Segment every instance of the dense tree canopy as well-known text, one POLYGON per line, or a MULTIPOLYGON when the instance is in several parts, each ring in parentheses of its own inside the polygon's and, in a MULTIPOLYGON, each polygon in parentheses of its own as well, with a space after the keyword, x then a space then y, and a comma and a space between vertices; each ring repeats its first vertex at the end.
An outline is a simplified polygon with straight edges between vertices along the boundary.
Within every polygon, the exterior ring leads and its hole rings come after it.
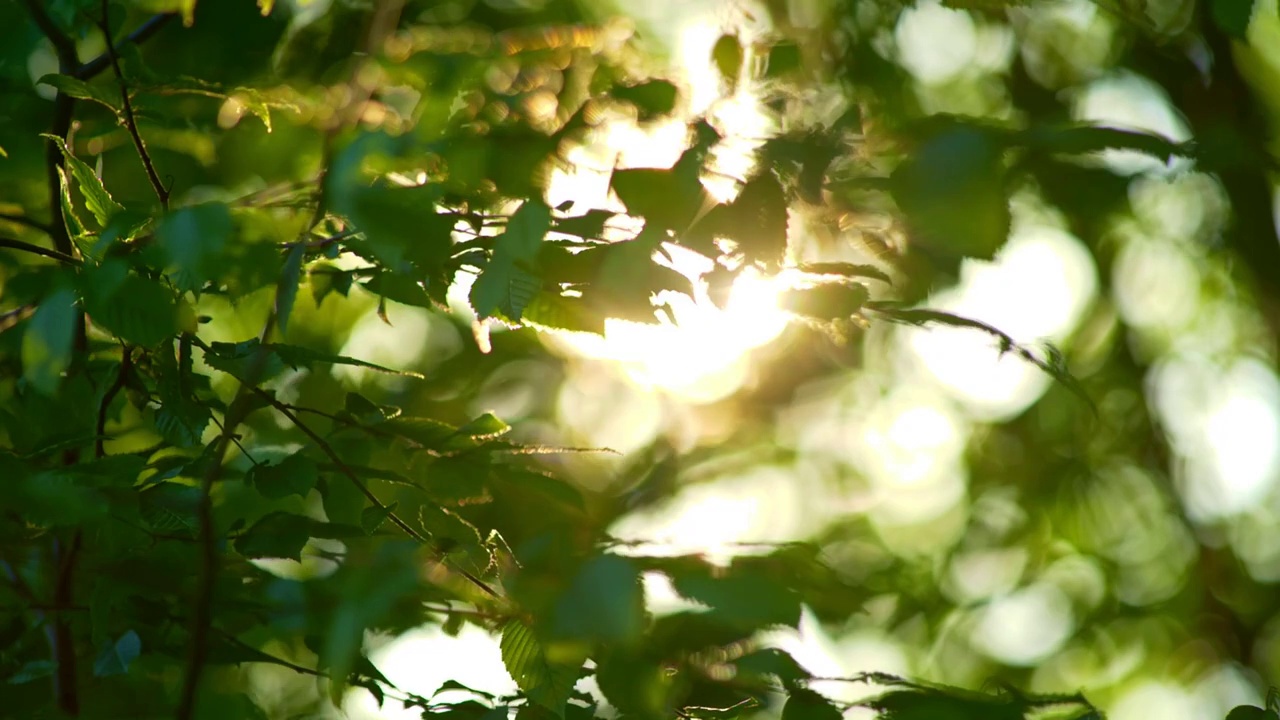
POLYGON ((650 0, 18 0, 0 4, 0 716, 34 718, 446 717, 450 720, 782 717, 786 720, 982 718, 1280 718, 1280 698, 1266 693, 1280 672, 1280 380, 1280 255, 1272 179, 1280 85, 1280 15, 1265 0, 650 0), (397 667, 391 651, 417 635, 420 656, 397 667), (496 662, 499 680, 469 680, 496 662))

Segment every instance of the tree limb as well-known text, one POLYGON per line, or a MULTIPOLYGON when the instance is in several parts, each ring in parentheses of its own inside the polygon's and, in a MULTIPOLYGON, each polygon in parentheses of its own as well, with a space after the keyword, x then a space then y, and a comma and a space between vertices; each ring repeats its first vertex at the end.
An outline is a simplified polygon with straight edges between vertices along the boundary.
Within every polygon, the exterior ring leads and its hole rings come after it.
POLYGON ((0 237, 0 248, 8 248, 38 255, 72 265, 79 265, 83 262, 77 258, 63 253, 57 250, 50 250, 24 241, 11 238, 0 237))

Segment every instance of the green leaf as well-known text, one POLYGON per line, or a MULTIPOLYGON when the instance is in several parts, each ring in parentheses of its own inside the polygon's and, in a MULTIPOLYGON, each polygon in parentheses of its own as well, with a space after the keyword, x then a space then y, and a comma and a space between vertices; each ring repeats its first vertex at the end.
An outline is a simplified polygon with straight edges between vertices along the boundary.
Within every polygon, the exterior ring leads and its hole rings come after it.
POLYGON ((491 413, 484 413, 460 427, 456 430, 456 435, 480 441, 492 439, 499 437, 510 431, 511 427, 506 423, 491 413))
POLYGON ((58 666, 53 660, 36 660, 24 663, 17 671, 6 680, 7 684, 16 685, 25 684, 51 676, 58 666))
POLYGON ((712 57, 714 64, 724 78, 733 86, 738 79, 743 62, 744 54, 742 46, 736 36, 727 34, 721 36, 713 46, 712 57))
POLYGON ((537 294, 523 309, 521 319, 523 323, 541 330, 560 330, 589 333, 604 335, 604 315, 591 303, 580 297, 563 296, 544 289, 537 294))
POLYGON ((639 570, 630 560, 616 555, 602 554, 585 563, 578 571, 569 587, 561 596, 556 605, 553 625, 556 637, 577 640, 630 643, 638 639, 643 629, 644 621, 644 597, 639 570))
POLYGON ((800 618, 800 598, 795 591, 757 573, 732 567, 723 573, 715 572, 701 561, 680 561, 669 566, 668 573, 677 592, 684 597, 708 605, 717 619, 730 626, 746 629, 755 629, 778 625, 796 626, 800 618))
POLYGON ((866 287, 857 283, 830 282, 806 288, 790 289, 780 294, 778 302, 779 307, 793 313, 820 320, 847 319, 859 313, 868 299, 869 293, 866 287))
POLYGON ((312 520, 304 516, 278 511, 262 517, 234 541, 234 547, 237 552, 248 558, 284 558, 301 561, 301 552, 311 535, 312 520))
POLYGON ((419 511, 419 524, 431 539, 437 551, 459 558, 469 564, 471 570, 484 573, 492 563, 492 553, 483 541, 477 528, 471 523, 449 509, 432 504, 423 504, 419 511))
POLYGON ((72 154, 63 138, 50 134, 41 135, 54 142, 65 158, 67 167, 85 198, 86 206, 95 217, 101 227, 106 227, 113 215, 123 210, 122 206, 113 199, 105 189, 101 181, 90 167, 72 154))
POLYGON ((115 641, 105 646, 99 654, 94 663, 93 670, 94 677, 107 677, 127 673, 130 665, 141 653, 141 640, 135 631, 129 630, 122 635, 115 641))
POLYGON ((508 672, 522 692, 532 701, 554 713, 559 717, 563 717, 566 703, 580 674, 580 665, 557 663, 550 661, 531 629, 517 620, 509 620, 503 628, 500 644, 501 656, 508 672))
MULTIPOLYGON (((367 281, 361 284, 367 291, 374 293, 394 302, 417 307, 430 308, 434 307, 431 297, 421 282, 407 275, 388 271, 374 273, 367 281)), ((346 286, 350 285, 349 278, 346 286)))
POLYGON ((913 152, 897 166, 890 178, 890 192, 905 215, 912 240, 933 255, 950 272, 963 256, 991 260, 1006 240, 1012 219, 1004 186, 1003 147, 998 136, 984 128, 939 121, 941 129, 932 129, 913 152))
MULTIPOLYGON (((308 271, 308 280, 316 307, 320 306, 324 299, 331 293, 335 292, 346 298, 353 282, 353 274, 349 271, 341 270, 337 265, 324 261, 312 263, 308 271)), ((374 292, 378 291, 370 289, 374 292)))
POLYGON ((709 249, 708 240, 723 238, 733 241, 749 262, 760 262, 774 268, 781 260, 788 245, 788 213, 786 197, 778 180, 770 171, 764 170, 748 182, 731 204, 715 207, 680 239, 682 243, 699 250, 709 249))
POLYGON ((796 269, 804 273, 820 275, 836 275, 850 279, 857 278, 875 279, 888 284, 892 284, 892 279, 882 270, 872 265, 846 263, 842 262, 818 262, 797 264, 796 269))
POLYGON ((60 93, 79 99, 89 100, 101 104, 114 112, 118 112, 117 105, 122 101, 118 91, 113 92, 71 76, 59 74, 47 74, 38 79, 36 84, 44 84, 55 88, 60 93))
MULTIPOLYGON (((1038 127, 1025 131, 1021 136, 1031 149, 1043 152, 1067 154, 1083 154, 1101 152, 1107 150, 1126 150, 1140 152, 1157 158, 1167 163, 1175 156, 1189 156, 1193 154, 1193 146, 1185 143, 1178 143, 1156 134, 1138 131, 1087 125, 1071 125, 1060 127, 1038 127)), ((1231 4, 1246 5, 1248 0, 1237 3, 1231 0, 1231 4)))
POLYGON ((767 675, 776 676, 787 688, 793 688, 798 683, 811 677, 809 673, 801 667, 789 653, 775 648, 767 648, 751 652, 733 661, 740 674, 745 677, 767 675))
POLYGON ((219 279, 226 270, 229 262, 227 246, 234 232, 234 222, 228 206, 218 201, 180 208, 162 217, 156 229, 157 242, 171 264, 166 272, 181 291, 199 290, 205 283, 219 279))
POLYGON ((664 80, 652 80, 631 86, 615 86, 610 94, 617 99, 628 102, 636 106, 640 121, 647 121, 656 116, 668 114, 674 109, 678 94, 676 86, 671 82, 664 80))
POLYGON ((261 464, 253 467, 246 475, 245 482, 254 487, 266 498, 275 500, 294 495, 305 497, 316 485, 318 478, 318 469, 313 461, 298 452, 287 457, 276 465, 261 464))
POLYGON ((38 391, 47 395, 53 395, 59 387, 62 374, 70 364, 78 315, 75 294, 70 289, 60 289, 44 299, 28 323, 22 339, 21 356, 24 379, 38 391))
MULTIPOLYGON (((828 700, 817 692, 802 688, 796 688, 791 690, 781 715, 782 720, 842 720, 844 714, 828 700)), ((935 717, 952 717, 949 715, 943 714, 935 717)), ((926 720, 923 716, 918 720, 926 720)))
POLYGON ((85 293, 86 309, 94 323, 130 344, 151 348, 179 332, 179 304, 172 292, 156 281, 130 274, 119 280, 111 272, 93 272, 84 274, 88 286, 85 293))
POLYGON ((1260 707, 1249 705, 1238 705, 1231 709, 1228 713, 1225 720, 1272 720, 1274 714, 1260 707))
POLYGON ((288 328, 288 323, 296 298, 301 275, 302 266, 305 255, 305 246, 301 244, 295 244, 290 250, 286 257, 279 282, 277 286, 276 303, 276 314, 281 336, 285 336, 288 328))
POLYGON ((513 213, 503 234, 496 239, 493 256, 473 285, 470 295, 471 305, 479 317, 484 318, 500 313, 508 319, 517 322, 522 318, 523 309, 534 299, 541 287, 541 280, 534 272, 543 241, 551 226, 550 208, 539 200, 529 200, 513 213))
POLYGON ((375 532, 395 510, 399 503, 394 502, 389 505, 383 506, 371 506, 364 509, 361 514, 361 527, 366 534, 371 534, 375 532))
POLYGON ((278 356, 283 362, 293 368, 308 367, 314 363, 347 365, 365 368, 384 373, 419 379, 425 379, 422 374, 411 371, 391 369, 383 366, 361 360, 344 356, 325 353, 301 346, 276 343, 269 346, 272 352, 278 356))
POLYGON ((1245 40, 1249 26, 1258 5, 1255 0, 1209 0, 1210 14, 1213 21, 1220 29, 1230 37, 1237 40, 1245 40))
POLYGON ((194 486, 170 482, 163 482, 152 486, 140 494, 141 505, 140 509, 142 518, 154 531, 169 534, 178 534, 195 537, 198 526, 198 510, 201 499, 200 489, 194 486))

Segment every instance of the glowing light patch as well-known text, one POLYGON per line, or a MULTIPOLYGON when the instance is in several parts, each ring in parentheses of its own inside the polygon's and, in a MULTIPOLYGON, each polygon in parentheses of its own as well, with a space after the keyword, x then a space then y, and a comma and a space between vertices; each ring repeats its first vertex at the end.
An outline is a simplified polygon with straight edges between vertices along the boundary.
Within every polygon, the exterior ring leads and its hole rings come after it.
POLYGON ((1032 585, 993 601, 983 608, 973 632, 973 643, 989 656, 1011 665, 1028 666, 1035 664, 1057 650, 1069 636, 1074 624, 1070 602, 1056 586, 1041 583, 1032 585))

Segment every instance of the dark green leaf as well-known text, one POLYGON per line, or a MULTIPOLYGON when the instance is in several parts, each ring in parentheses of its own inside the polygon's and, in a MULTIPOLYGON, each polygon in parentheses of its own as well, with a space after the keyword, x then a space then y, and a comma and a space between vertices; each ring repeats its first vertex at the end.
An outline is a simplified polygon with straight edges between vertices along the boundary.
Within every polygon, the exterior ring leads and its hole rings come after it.
POLYGON ((107 677, 127 673, 130 665, 141 653, 141 640, 135 631, 129 630, 113 642, 108 643, 99 654, 94 663, 93 672, 95 677, 107 677))
POLYGON ((799 682, 809 678, 810 674, 799 665, 790 654, 782 650, 773 648, 767 648, 752 652, 733 661, 740 674, 748 677, 752 675, 771 675, 776 677, 787 687, 793 687, 799 682))
POLYGON ((789 289, 780 294, 778 303, 781 308, 793 313, 820 320, 846 319, 858 314, 868 299, 869 293, 866 287, 857 283, 829 282, 806 288, 789 289))
POLYGON ((180 534, 194 537, 198 526, 197 514, 201 496, 199 488, 183 484, 168 482, 161 482, 141 492, 141 513, 144 520, 154 531, 165 533, 180 534))
POLYGON ((615 555, 604 554, 593 558, 580 568, 569 587, 560 598, 556 606, 554 620, 555 635, 559 638, 605 642, 632 643, 640 636, 644 621, 644 597, 639 571, 631 561, 615 555))
POLYGON ((668 571, 675 588, 682 596, 709 605, 715 617, 722 622, 737 627, 754 629, 777 625, 797 626, 800 618, 800 598, 794 591, 756 573, 732 568, 724 573, 713 573, 709 567, 699 562, 686 562, 674 566, 668 571))
POLYGON ((250 469, 245 478, 246 483, 253 486, 267 499, 278 499, 292 495, 304 497, 314 488, 318 479, 318 471, 314 462, 299 452, 289 456, 276 465, 260 464, 250 469))
POLYGON ((1244 40, 1257 6, 1256 0, 1209 0, 1210 14, 1215 24, 1230 37, 1239 40, 1244 40))
POLYGON ((614 97, 635 105, 639 113, 639 119, 643 121, 649 120, 656 116, 668 114, 674 109, 678 93, 675 85, 669 81, 661 80, 652 80, 640 84, 629 86, 615 86, 611 92, 614 97))
MULTIPOLYGON (((819 694, 811 690, 800 688, 794 688, 790 693, 781 715, 782 720, 842 720, 843 714, 831 702, 819 694)), ((950 717, 945 715, 937 717, 950 717)), ((922 716, 919 720, 925 720, 922 716)))
POLYGON ((75 294, 70 289, 60 289, 44 299, 27 325, 22 341, 21 356, 24 379, 38 391, 47 394, 53 394, 59 386, 62 374, 70 364, 78 315, 75 294))
POLYGON ((281 336, 287 335, 288 323, 296 298, 301 275, 302 266, 305 255, 305 246, 297 243, 290 250, 286 257, 277 289, 276 300, 276 314, 281 336))
POLYGON ((181 208, 169 213, 162 218, 156 229, 157 240, 170 265, 168 274, 182 291, 198 290, 207 282, 218 279, 224 271, 228 262, 227 245, 234 231, 233 220, 228 206, 223 203, 211 202, 181 208))
POLYGON ((273 512, 261 518, 234 540, 235 551, 248 558, 284 558, 300 561, 302 550, 311 536, 312 520, 304 516, 283 512, 273 512))
POLYGON ((178 300, 172 292, 156 281, 130 274, 118 280, 108 272, 85 273, 87 285, 85 296, 86 310, 95 323, 128 343, 144 347, 153 347, 176 334, 180 329, 180 308, 178 300))

